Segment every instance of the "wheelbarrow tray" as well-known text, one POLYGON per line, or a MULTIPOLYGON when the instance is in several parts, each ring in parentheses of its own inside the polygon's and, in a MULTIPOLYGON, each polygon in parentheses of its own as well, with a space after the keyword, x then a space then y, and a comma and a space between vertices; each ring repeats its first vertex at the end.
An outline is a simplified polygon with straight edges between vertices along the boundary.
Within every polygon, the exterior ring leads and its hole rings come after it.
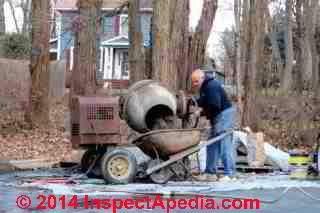
POLYGON ((164 160, 168 159, 172 155, 183 151, 191 147, 195 146, 199 144, 201 140, 201 133, 203 129, 167 129, 165 130, 155 130, 140 136, 133 142, 136 146, 140 148, 144 153, 152 158, 160 158, 164 160))
POLYGON ((233 133, 233 131, 231 130, 222 134, 207 141, 204 141, 204 143, 199 143, 180 152, 169 156, 169 159, 157 165, 147 169, 145 173, 145 175, 149 175, 157 171, 162 168, 166 167, 180 160, 197 152, 200 151, 201 148, 208 146, 219 141, 228 135, 233 133))

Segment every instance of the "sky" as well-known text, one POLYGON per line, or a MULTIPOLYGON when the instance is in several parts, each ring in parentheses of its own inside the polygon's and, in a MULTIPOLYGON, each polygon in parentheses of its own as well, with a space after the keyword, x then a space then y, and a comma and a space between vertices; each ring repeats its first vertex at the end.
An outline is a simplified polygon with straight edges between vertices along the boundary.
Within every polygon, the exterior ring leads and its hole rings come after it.
MULTIPOLYGON (((226 29, 231 27, 234 23, 233 10, 233 0, 218 0, 218 8, 210 37, 209 36, 207 51, 211 57, 215 58, 221 53, 219 47, 219 39, 220 33, 226 29)), ((190 27, 195 28, 201 15, 201 11, 203 2, 203 0, 190 0, 190 27)), ((9 3, 5 3, 5 10, 6 24, 7 32, 15 32, 15 25, 12 16, 10 8, 8 4, 9 3)), ((16 10, 16 15, 18 20, 18 24, 21 25, 23 20, 22 14, 21 10, 16 10)))
MULTIPOLYGON (((222 32, 227 28, 229 28, 229 30, 234 23, 233 8, 233 0, 218 0, 218 8, 209 39, 208 38, 207 50, 209 54, 212 58, 216 58, 220 53, 221 55, 221 50, 219 47, 219 39, 221 32, 222 32)), ((203 3, 203 0, 190 0, 190 27, 194 28, 197 24, 201 15, 201 11, 203 3)))

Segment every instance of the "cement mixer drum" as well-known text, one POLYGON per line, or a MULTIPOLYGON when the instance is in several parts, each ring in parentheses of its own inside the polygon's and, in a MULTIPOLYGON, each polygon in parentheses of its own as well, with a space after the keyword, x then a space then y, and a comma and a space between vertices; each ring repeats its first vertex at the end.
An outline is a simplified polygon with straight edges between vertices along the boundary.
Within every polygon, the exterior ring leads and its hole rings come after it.
POLYGON ((169 128, 175 126, 175 120, 177 109, 177 101, 176 96, 158 82, 153 80, 142 80, 132 85, 128 90, 128 94, 121 99, 120 104, 121 109, 120 111, 120 115, 123 120, 126 120, 127 124, 134 130, 140 133, 145 133, 152 130, 157 129, 169 128))

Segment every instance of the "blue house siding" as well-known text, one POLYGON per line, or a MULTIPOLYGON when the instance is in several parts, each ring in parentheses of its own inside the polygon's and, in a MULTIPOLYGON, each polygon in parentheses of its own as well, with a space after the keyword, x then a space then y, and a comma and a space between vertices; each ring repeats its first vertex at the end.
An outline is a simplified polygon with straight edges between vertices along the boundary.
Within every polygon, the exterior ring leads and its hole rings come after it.
MULTIPOLYGON (((120 23, 120 16, 115 16, 111 17, 104 17, 101 26, 99 43, 97 43, 97 47, 100 51, 97 57, 97 79, 101 79, 105 78, 105 73, 108 73, 110 69, 109 66, 110 64, 112 70, 116 69, 119 70, 118 62, 123 60, 125 53, 130 47, 129 41, 125 39, 126 41, 122 42, 116 39, 120 37, 119 27, 120 23), (106 53, 107 54, 110 48, 113 52, 112 58, 108 60, 106 53), (106 43, 103 46, 102 43, 107 41, 111 41, 106 43), (115 61, 117 61, 117 66, 115 69, 115 61)), ((74 62, 71 48, 74 46, 74 34, 71 29, 72 21, 78 14, 76 11, 59 11, 61 15, 57 17, 57 26, 59 26, 59 29, 57 29, 57 38, 58 42, 57 55, 57 60, 65 59, 66 55, 65 54, 66 51, 71 49, 71 53, 72 55, 68 55, 67 61, 71 60, 70 61, 70 69, 74 62)), ((144 47, 146 48, 150 48, 152 44, 151 35, 151 24, 152 12, 143 12, 141 15, 141 28, 143 37, 144 47)), ((109 12, 105 11, 102 11, 102 16, 109 12)), ((127 34, 121 34, 125 36, 130 36, 127 34)))
POLYGON ((74 38, 73 31, 72 33, 71 27, 71 23, 76 14, 73 12, 66 12, 68 13, 63 13, 57 20, 57 25, 60 25, 60 30, 57 31, 58 47, 58 60, 60 60, 64 58, 64 51, 67 49, 72 47, 73 46, 74 38))
POLYGON ((151 19, 152 15, 150 14, 145 14, 141 16, 141 26, 143 34, 143 38, 145 47, 150 47, 151 45, 151 39, 150 35, 151 27, 151 19))
MULTIPOLYGON (((58 46, 58 60, 61 60, 64 56, 64 50, 73 47, 74 38, 74 34, 71 30, 71 23, 73 18, 77 15, 75 12, 67 11, 61 11, 61 16, 57 20, 57 25, 60 24, 60 32, 57 32, 58 46)), ((117 30, 118 26, 118 17, 105 17, 103 24, 102 22, 101 42, 108 40, 119 35, 119 31, 117 30), (105 27, 113 27, 110 31, 105 27)), ((151 38, 150 34, 151 26, 151 17, 152 17, 151 13, 144 13, 141 17, 141 25, 145 47, 150 47, 151 43, 151 38)))

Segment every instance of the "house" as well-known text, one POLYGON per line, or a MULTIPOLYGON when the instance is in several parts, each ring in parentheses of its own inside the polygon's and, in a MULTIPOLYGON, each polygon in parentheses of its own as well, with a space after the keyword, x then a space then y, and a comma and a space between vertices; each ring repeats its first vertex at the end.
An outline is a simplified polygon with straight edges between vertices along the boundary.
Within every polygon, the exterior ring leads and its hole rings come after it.
MULTIPOLYGON (((103 17, 103 22, 100 29, 100 52, 99 69, 100 77, 104 80, 129 80, 128 57, 128 50, 130 46, 128 31, 128 18, 127 9, 124 10, 122 14, 110 17, 105 15, 121 5, 122 0, 104 0, 102 6, 101 17, 103 17)), ((70 29, 71 21, 77 14, 76 0, 57 0, 55 5, 56 25, 56 32, 57 60, 61 60, 65 59, 67 62, 67 70, 72 70, 73 66, 73 47, 74 35, 70 29)), ((151 38, 150 37, 152 10, 152 0, 141 0, 140 3, 141 25, 145 47, 149 47, 151 38)))

